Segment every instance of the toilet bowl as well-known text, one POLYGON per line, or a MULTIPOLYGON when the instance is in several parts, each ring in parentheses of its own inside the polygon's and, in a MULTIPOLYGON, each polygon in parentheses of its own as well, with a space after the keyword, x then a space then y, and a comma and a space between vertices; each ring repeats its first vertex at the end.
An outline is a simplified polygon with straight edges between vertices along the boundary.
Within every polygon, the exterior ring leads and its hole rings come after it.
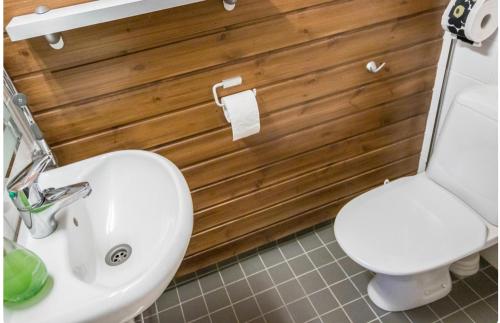
POLYGON ((334 230, 339 245, 355 262, 375 273, 368 286, 368 295, 377 306, 388 311, 401 311, 425 305, 447 295, 451 289, 450 266, 456 262, 456 271, 469 274, 474 272, 476 253, 497 243, 498 206, 497 197, 498 188, 497 181, 497 87, 483 86, 469 89, 456 97, 446 117, 427 170, 422 173, 392 181, 354 198, 341 209, 335 221, 334 230))

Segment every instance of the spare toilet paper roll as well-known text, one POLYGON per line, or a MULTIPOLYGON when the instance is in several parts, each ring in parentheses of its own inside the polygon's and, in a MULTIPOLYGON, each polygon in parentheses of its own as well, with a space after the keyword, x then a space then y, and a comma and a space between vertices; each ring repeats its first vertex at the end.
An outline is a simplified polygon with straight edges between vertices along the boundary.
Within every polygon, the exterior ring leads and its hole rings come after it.
POLYGON ((497 0, 452 0, 448 5, 443 15, 441 23, 444 30, 456 35, 457 38, 465 42, 476 46, 480 46, 482 42, 493 34, 497 27, 498 22, 497 5, 497 0))
POLYGON ((233 137, 233 141, 255 134, 260 132, 260 117, 255 92, 251 90, 241 92, 221 98, 221 101, 226 119, 231 124, 233 137))

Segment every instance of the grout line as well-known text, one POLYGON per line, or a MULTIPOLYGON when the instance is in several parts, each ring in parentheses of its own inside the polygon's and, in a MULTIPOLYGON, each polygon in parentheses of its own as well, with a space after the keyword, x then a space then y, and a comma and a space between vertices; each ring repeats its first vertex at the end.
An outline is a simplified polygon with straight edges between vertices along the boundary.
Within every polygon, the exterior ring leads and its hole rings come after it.
MULTIPOLYGON (((357 285, 352 281, 351 277, 361 273, 361 272, 351 276, 351 275, 348 274, 340 263, 339 260, 344 259, 348 257, 347 255, 338 259, 334 256, 326 245, 327 244, 323 244, 323 247, 325 247, 328 253, 336 260, 339 267, 343 272, 346 276, 349 281, 354 287, 359 294, 362 295, 362 293, 359 289, 357 285)), ((370 304, 363 299, 363 300, 368 306, 377 319, 379 319, 379 317, 375 310, 372 308, 370 304)), ((317 234, 315 230, 314 233, 319 239, 322 242, 321 238, 317 234)), ((348 316, 346 311, 342 308, 346 314, 349 319, 351 318, 348 316)), ((336 238, 334 236, 334 240, 332 243, 336 242, 336 238)), ((334 224, 332 222, 332 230, 334 224)), ((362 267, 362 268, 366 270, 366 268, 362 267)))
MULTIPOLYGON (((481 300, 485 301, 485 302, 489 308, 490 307, 495 313, 497 313, 497 309, 495 309, 491 306, 490 305, 486 300, 486 298, 492 295, 494 295, 494 293, 483 298, 469 283, 464 280, 466 279, 462 279, 463 283, 469 287, 481 300)), ((497 291, 498 293, 498 289, 497 287, 497 291)), ((485 275, 484 272, 483 274, 485 275)))
MULTIPOLYGON (((319 241, 321 242, 321 246, 317 248, 310 250, 307 252, 305 252, 306 256, 308 259, 313 265, 318 273, 320 277, 327 286, 329 287, 328 283, 326 281, 319 271, 318 269, 323 267, 316 267, 308 254, 308 253, 320 248, 326 248, 327 252, 331 254, 334 261, 330 263, 338 262, 338 261, 330 252, 323 243, 323 242, 317 235, 315 229, 313 232, 316 237, 318 237, 319 241)), ((330 292, 339 305, 341 309, 349 320, 350 322, 354 323, 356 322, 353 322, 344 308, 344 304, 341 303, 337 297, 330 288, 329 290, 330 292)), ((302 245, 302 244, 299 239, 296 239, 300 247, 305 250, 302 245)), ((317 313, 316 309, 310 300, 309 300, 315 311, 317 313)), ((337 283, 331 284, 333 285, 338 283, 340 282, 335 282, 337 283)), ((328 265, 329 264, 325 264, 324 266, 328 265)), ((340 268, 340 263, 339 266, 340 268)))
MULTIPOLYGON (((222 289, 223 287, 225 291, 229 301, 229 306, 224 307, 213 312, 208 314, 211 316, 211 314, 223 309, 229 308, 230 306, 233 313, 236 320, 237 320, 237 317, 236 312, 234 308, 234 305, 230 298, 229 294, 226 287, 227 286, 225 283, 223 278, 221 274, 221 269, 219 265, 220 264, 216 264, 217 272, 222 283, 222 289)), ((212 290, 212 292, 216 290, 221 289, 219 288, 212 290)), ((202 292, 203 294, 203 289, 202 292)))
POLYGON ((184 322, 186 322, 186 320, 184 312, 182 305, 182 303, 179 292, 179 290, 177 287, 175 288, 177 295, 177 296, 179 300, 179 304, 178 304, 180 308, 182 316, 184 322))
MULTIPOLYGON (((239 282, 245 279, 245 277, 236 280, 226 285, 220 276, 223 285, 207 292, 201 291, 201 295, 204 296, 209 293, 217 291, 225 287, 225 286, 234 284, 239 282)), ((295 276, 289 279, 278 284, 275 283, 271 276, 271 280, 273 280, 274 285, 253 295, 259 295, 279 286, 283 285, 287 283, 296 279, 295 276)), ((325 264, 321 266, 319 266, 296 277, 300 278, 314 271, 319 269, 330 265, 336 262, 335 258, 334 261, 325 264)), ((182 304, 190 301, 200 296, 198 295, 193 297, 179 302, 179 303, 163 309, 159 312, 165 311, 182 304)), ((328 285, 327 283, 327 287, 309 294, 308 295, 312 294, 347 280, 347 277, 328 285)), ((248 296, 234 303, 235 304, 239 303, 246 300, 252 296, 248 296)), ((284 261, 267 268, 271 268, 286 263, 284 261)), ((253 273, 251 276, 258 274, 267 270, 265 269, 253 273)), ((340 260, 345 258, 348 256, 344 256, 338 259, 340 260)), ((293 259, 302 256, 300 255, 289 259, 293 259)), ((361 273, 357 273, 355 276, 361 273)))
MULTIPOLYGON (((247 274, 246 274, 245 270, 242 265, 242 261, 237 256, 239 267, 243 274, 244 278, 243 278, 246 282, 250 289, 252 293, 250 297, 246 298, 247 299, 253 298, 254 299, 258 309, 261 316, 264 320, 267 323, 267 320, 264 318, 262 310, 255 296, 256 295, 257 295, 254 291, 251 284, 249 283, 247 274)), ((252 255, 250 257, 246 257, 243 259, 248 259, 254 256, 252 255)), ((249 320, 250 321, 255 319, 259 317, 254 317, 249 320)), ((259 261, 261 261, 260 257, 258 257, 259 261)), ((256 274, 258 273, 255 273, 250 276, 256 274)), ((263 262, 261 263, 265 266, 263 262)))
MULTIPOLYGON (((197 274, 196 274, 198 286, 200 288, 201 296, 202 299, 204 304, 207 311, 208 318, 209 318, 209 322, 212 323, 212 320, 210 316, 209 316, 210 312, 208 308, 208 307, 205 296, 206 293, 203 293, 203 289, 200 282, 200 279, 199 279, 197 274)), ((199 317, 194 320, 200 319, 201 317, 199 317)), ((201 316, 203 317, 205 316, 201 316)))
MULTIPOLYGON (((456 302, 454 298, 449 294, 448 295, 452 302, 458 306, 459 310, 461 310, 462 312, 463 307, 458 304, 458 302, 456 302)), ((464 313, 472 322, 475 322, 473 318, 471 317, 470 316, 466 311, 463 311, 464 313)), ((453 289, 453 285, 452 283, 452 287, 453 289)))
MULTIPOLYGON (((486 303, 485 299, 494 295, 498 293, 496 290, 495 292, 489 295, 484 298, 480 297, 478 300, 474 301, 469 304, 458 309, 444 316, 433 322, 434 323, 442 320, 443 319, 447 318, 461 311, 462 311, 467 314, 465 310, 466 309, 474 305, 483 301, 486 303)), ((475 322, 474 319, 473 322, 475 322)))

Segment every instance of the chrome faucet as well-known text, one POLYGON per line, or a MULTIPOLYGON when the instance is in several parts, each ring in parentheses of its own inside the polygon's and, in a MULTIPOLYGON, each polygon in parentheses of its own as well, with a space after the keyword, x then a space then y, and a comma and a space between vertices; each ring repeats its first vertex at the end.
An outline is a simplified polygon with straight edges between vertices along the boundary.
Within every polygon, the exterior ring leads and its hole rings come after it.
POLYGON ((9 196, 18 210, 23 221, 30 231, 33 238, 43 238, 49 235, 57 229, 57 223, 55 219, 55 214, 64 207, 80 199, 88 196, 91 192, 91 188, 88 182, 79 183, 59 188, 49 188, 41 191, 38 183, 38 179, 41 174, 51 162, 51 157, 47 155, 40 156, 42 157, 37 157, 7 184, 7 188, 9 196))

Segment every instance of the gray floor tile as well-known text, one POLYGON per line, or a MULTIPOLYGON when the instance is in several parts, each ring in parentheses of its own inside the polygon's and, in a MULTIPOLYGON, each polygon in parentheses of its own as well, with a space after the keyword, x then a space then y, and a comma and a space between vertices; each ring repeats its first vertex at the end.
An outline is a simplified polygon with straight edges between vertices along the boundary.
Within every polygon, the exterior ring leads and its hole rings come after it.
POLYGON ((268 290, 260 294, 256 295, 256 299, 263 313, 267 313, 276 309, 284 305, 278 292, 276 288, 275 288, 268 290))
POLYGON ((302 248, 296 239, 291 239, 278 246, 281 250, 284 256, 289 259, 290 258, 297 256, 303 253, 305 253, 304 252, 302 248))
POLYGON ((325 323, 351 323, 346 315, 342 309, 338 309, 322 316, 322 321, 325 323))
POLYGON ((482 297, 486 297, 497 291, 498 287, 495 283, 493 283, 484 273, 480 272, 472 276, 466 278, 465 281, 472 289, 482 297))
POLYGON ((268 269, 268 271, 272 279, 276 285, 288 280, 294 278, 294 276, 292 272, 287 263, 283 263, 268 269))
POLYGON ((287 305, 288 308, 292 316, 296 323, 302 323, 307 321, 315 317, 316 315, 314 308, 312 306, 307 298, 304 298, 287 305))
POLYGON ((156 302, 158 310, 159 311, 166 309, 179 304, 179 299, 177 294, 177 290, 175 288, 170 290, 169 290, 162 294, 158 300, 156 302))
POLYGON ((181 304, 182 308, 186 321, 190 321, 199 318, 208 314, 203 298, 201 296, 194 299, 188 301, 181 304))
POLYGON ((269 248, 265 250, 260 253, 262 259, 266 267, 269 267, 275 265, 284 261, 284 259, 278 247, 272 247, 274 248, 269 248))
POLYGON ((212 323, 238 323, 238 321, 231 307, 227 308, 223 309, 213 313, 212 312, 210 316, 212 320, 212 323))
POLYGON ((335 239, 334 231, 333 229, 333 225, 326 225, 321 228, 317 229, 316 232, 322 241, 326 244, 334 241, 335 239))
POLYGON ((258 293, 264 290, 268 289, 273 286, 273 280, 272 282, 270 275, 266 272, 268 271, 262 271, 262 272, 255 274, 251 276, 247 277, 247 279, 254 294, 258 293))
POLYGON ((283 300, 287 303, 289 303, 305 296, 304 292, 297 281, 298 280, 292 280, 280 285, 277 287, 280 294, 283 298, 283 300))
POLYGON ((297 280, 292 280, 278 286, 278 290, 285 303, 289 303, 294 301, 305 296, 304 292, 300 286, 297 280))
POLYGON ((320 291, 313 294, 309 295, 310 300, 319 315, 326 313, 338 307, 339 305, 328 288, 320 291))
POLYGON ((219 289, 205 294, 205 300, 207 304, 207 306, 210 312, 212 312, 217 311, 217 310, 227 306, 230 305, 230 301, 226 291, 223 287, 219 289))
POLYGON ((446 323, 474 323, 463 311, 459 311, 443 319, 443 322, 446 323))
POLYGON ((491 296, 485 299, 485 300, 494 310, 498 312, 498 294, 495 294, 491 296))
POLYGON ((285 307, 283 307, 277 310, 276 310, 269 313, 264 316, 267 322, 270 323, 293 323, 292 319, 290 315, 285 307))
POLYGON ((223 280, 225 284, 228 284, 244 277, 244 275, 239 265, 240 264, 235 264, 221 270, 221 275, 223 280))
POLYGON ((259 317, 261 314, 258 307, 255 299, 254 298, 250 298, 240 302, 239 302, 233 305, 238 319, 241 322, 245 322, 257 317, 259 317))
POLYGON ((410 323, 411 321, 406 317, 404 313, 400 312, 391 312, 393 313, 389 313, 380 319, 384 323, 410 323))
POLYGON ((381 308, 374 304, 372 300, 367 296, 363 296, 364 299, 371 308, 376 314, 376 315, 380 316, 384 315, 388 313, 389 312, 381 308))
POLYGON ((252 292, 246 280, 240 280, 240 281, 226 285, 226 288, 230 298, 233 303, 243 299, 252 295, 252 292))
POLYGON ((298 239, 304 250, 307 251, 317 248, 323 245, 322 241, 317 236, 314 231, 307 233, 298 237, 298 239))
POLYGON ((356 275, 351 277, 351 279, 354 284, 360 292, 360 293, 364 295, 367 294, 367 288, 368 284, 373 277, 373 274, 368 271, 364 271, 364 272, 357 274, 356 275))
POLYGON ((176 306, 168 310, 160 312, 159 314, 159 318, 161 323, 180 322, 184 322, 181 309, 180 306, 176 306))
POLYGON ((342 250, 337 241, 326 245, 327 248, 333 256, 337 259, 341 258, 346 256, 345 252, 342 250))
POLYGON ((361 266, 348 257, 338 260, 339 265, 344 269, 349 276, 352 276, 361 272, 366 271, 366 269, 361 266))
POLYGON ((264 269, 264 266, 262 262, 258 256, 253 256, 241 261, 241 265, 246 275, 248 276, 253 274, 264 269))
MULTIPOLYGON (((159 317, 155 315, 156 316, 147 317, 149 318, 144 318, 144 323, 160 323, 167 322, 167 321, 162 321, 161 322, 159 317)), ((178 322, 183 322, 181 316, 181 321, 177 321, 178 322)), ((172 322, 176 322, 176 321, 170 321, 172 322)))
POLYGON ((477 303, 466 308, 465 311, 475 322, 482 323, 492 323, 497 322, 498 316, 484 301, 481 301, 477 303))
POLYGON ((298 276, 307 272, 313 269, 314 269, 314 267, 310 260, 304 255, 299 256, 299 257, 292 259, 288 261, 291 268, 297 277, 298 276))
POLYGON ((440 318, 449 314, 459 309, 455 302, 453 302, 449 296, 446 296, 428 305, 431 307, 431 308, 440 318))
POLYGON ((219 272, 214 272, 204 276, 199 279, 202 290, 205 293, 213 290, 222 286, 223 284, 222 280, 220 276, 219 272))
POLYGON ((345 274, 337 263, 333 263, 323 267, 318 269, 318 270, 327 283, 329 285, 333 284, 347 277, 346 276, 345 274))
POLYGON ((201 291, 199 285, 198 280, 194 280, 182 285, 178 287, 179 296, 181 301, 183 301, 191 299, 200 295, 201 295, 201 291))
POLYGON ((368 322, 376 317, 368 305, 363 299, 359 299, 344 306, 344 309, 350 318, 354 323, 368 322))
POLYGON ((406 311, 407 314, 414 323, 428 323, 436 321, 438 318, 432 311, 428 306, 424 306, 414 309, 406 311))
POLYGON ((156 306, 154 302, 153 304, 144 311, 143 312, 143 317, 148 317, 156 314, 157 312, 156 306))
POLYGON ((359 292, 355 289, 354 285, 348 280, 343 281, 335 284, 330 287, 332 291, 342 305, 343 304, 352 301, 361 296, 359 292))
POLYGON ((490 278, 497 283, 498 283, 498 271, 492 266, 487 268, 482 271, 490 278))
POLYGON ((251 323, 266 323, 266 322, 263 317, 260 317, 253 319, 250 321, 248 322, 251 323))
POLYGON ((211 322, 208 314, 207 316, 205 316, 201 318, 197 319, 194 321, 191 322, 193 323, 209 323, 211 322))
POLYGON ((458 281, 453 284, 452 289, 449 295, 453 300, 461 306, 463 307, 468 305, 479 299, 479 295, 478 297, 469 286, 462 281, 458 281))
POLYGON ((303 287, 307 294, 309 294, 327 287, 327 286, 317 271, 312 271, 300 277, 299 276, 299 281, 302 286, 303 287))
POLYGON ((308 255, 311 260, 316 267, 319 267, 325 265, 334 261, 334 259, 332 256, 325 247, 323 247, 314 250, 308 253, 308 255))

